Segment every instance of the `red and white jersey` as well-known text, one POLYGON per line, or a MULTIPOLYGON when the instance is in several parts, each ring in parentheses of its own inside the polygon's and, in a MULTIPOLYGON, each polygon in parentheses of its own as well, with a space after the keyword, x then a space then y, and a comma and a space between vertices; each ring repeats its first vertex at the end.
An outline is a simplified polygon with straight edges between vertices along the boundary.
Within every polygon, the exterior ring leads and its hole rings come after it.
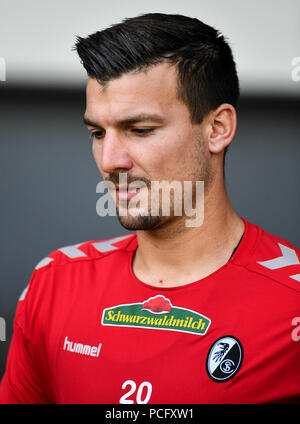
POLYGON ((156 404, 245 403, 300 402, 300 252, 288 242, 272 235, 245 220, 245 232, 241 242, 231 259, 221 268, 199 281, 172 288, 160 288, 145 284, 136 277, 132 268, 132 260, 138 244, 136 233, 103 241, 91 241, 58 249, 39 262, 18 304, 6 370, 0 386, 0 402, 5 403, 152 403, 156 404))

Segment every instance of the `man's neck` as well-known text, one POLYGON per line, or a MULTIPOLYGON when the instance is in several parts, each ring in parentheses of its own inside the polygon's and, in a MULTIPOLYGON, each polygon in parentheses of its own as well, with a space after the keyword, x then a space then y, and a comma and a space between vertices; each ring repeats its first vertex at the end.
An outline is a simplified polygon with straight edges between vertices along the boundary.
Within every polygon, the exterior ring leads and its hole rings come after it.
POLYGON ((159 287, 173 287, 187 284, 202 279, 220 268, 228 261, 244 232, 244 222, 233 209, 225 193, 219 207, 211 207, 214 200, 209 199, 205 207, 204 223, 198 227, 185 227, 183 221, 185 217, 177 217, 166 225, 151 231, 137 231, 138 247, 133 262, 133 270, 136 276, 145 283, 159 287))

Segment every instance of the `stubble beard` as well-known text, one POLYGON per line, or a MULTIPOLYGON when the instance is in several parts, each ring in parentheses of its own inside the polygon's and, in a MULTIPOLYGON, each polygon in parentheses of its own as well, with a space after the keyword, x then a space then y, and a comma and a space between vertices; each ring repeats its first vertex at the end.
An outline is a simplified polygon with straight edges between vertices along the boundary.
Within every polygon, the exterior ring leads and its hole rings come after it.
POLYGON ((135 216, 120 216, 118 208, 117 209, 117 216, 120 223, 124 228, 131 231, 144 230, 144 231, 148 230, 152 230, 156 228, 161 225, 162 221, 162 217, 160 216, 151 216, 150 214, 145 216, 141 215, 135 216))

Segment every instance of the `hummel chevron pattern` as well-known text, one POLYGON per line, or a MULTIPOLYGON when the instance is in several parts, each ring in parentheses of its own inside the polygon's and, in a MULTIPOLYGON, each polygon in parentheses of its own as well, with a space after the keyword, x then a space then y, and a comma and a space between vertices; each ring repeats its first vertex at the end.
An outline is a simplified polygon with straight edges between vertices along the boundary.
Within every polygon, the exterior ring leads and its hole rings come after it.
MULTIPOLYGON (((300 262, 296 253, 294 249, 285 246, 279 243, 278 244, 280 249, 283 255, 270 260, 259 262, 257 262, 261 265, 269 269, 273 270, 293 265, 299 265, 300 263, 300 262)), ((300 282, 300 274, 296 274, 288 277, 292 278, 296 280, 300 282)))

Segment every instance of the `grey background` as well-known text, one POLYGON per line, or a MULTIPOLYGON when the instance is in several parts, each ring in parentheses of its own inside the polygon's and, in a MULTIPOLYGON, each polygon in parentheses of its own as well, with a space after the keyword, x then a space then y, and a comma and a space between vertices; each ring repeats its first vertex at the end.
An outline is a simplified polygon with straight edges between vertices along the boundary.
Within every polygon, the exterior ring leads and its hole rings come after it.
MULTIPOLYGON (((45 90, 25 88, 8 88, 3 84, 0 99, 0 126, 1 130, 0 153, 1 220, 0 269, 0 316, 6 319, 6 342, 0 342, 0 376, 3 375, 9 342, 12 334, 13 320, 18 297, 27 284, 34 266, 51 251, 57 248, 92 239, 102 239, 128 233, 118 222, 116 217, 99 217, 96 213, 96 202, 100 195, 96 193, 96 186, 101 178, 92 157, 91 146, 87 131, 82 122, 85 105, 85 94, 83 90, 45 90)), ((300 127, 299 110, 300 100, 285 98, 242 97, 238 110, 238 128, 236 137, 229 150, 226 162, 226 183, 231 201, 240 215, 269 231, 288 240, 299 247, 300 243, 299 210, 300 206, 299 183, 300 177, 299 163, 300 153, 299 133, 300 127)))

